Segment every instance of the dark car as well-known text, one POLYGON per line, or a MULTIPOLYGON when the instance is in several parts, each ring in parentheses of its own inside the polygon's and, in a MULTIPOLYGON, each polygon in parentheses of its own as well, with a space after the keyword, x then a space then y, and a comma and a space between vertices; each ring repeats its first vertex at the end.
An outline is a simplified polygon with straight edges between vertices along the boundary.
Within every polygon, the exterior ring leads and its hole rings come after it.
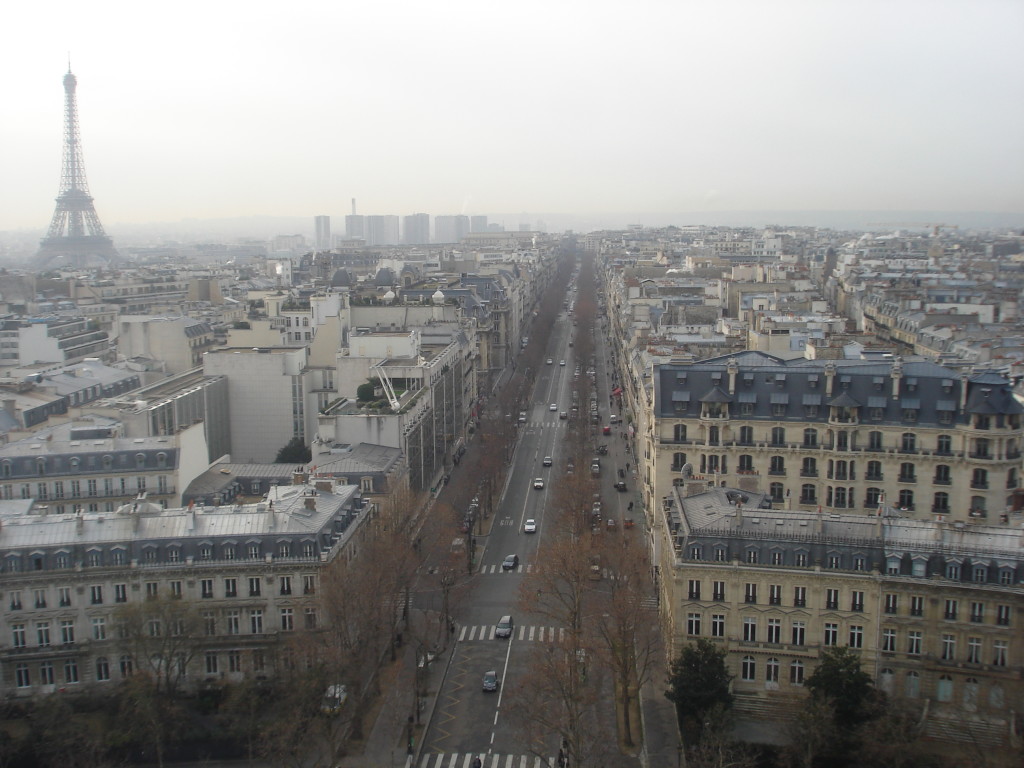
POLYGON ((617 491, 622 492, 627 491, 627 487, 625 482, 620 480, 615 483, 615 487, 617 491))
POLYGON ((502 564, 502 570, 512 570, 519 566, 519 559, 517 554, 509 554, 504 560, 502 564))
POLYGON ((500 683, 495 670, 490 670, 485 673, 483 679, 482 688, 484 692, 493 692, 497 691, 500 685, 500 683))

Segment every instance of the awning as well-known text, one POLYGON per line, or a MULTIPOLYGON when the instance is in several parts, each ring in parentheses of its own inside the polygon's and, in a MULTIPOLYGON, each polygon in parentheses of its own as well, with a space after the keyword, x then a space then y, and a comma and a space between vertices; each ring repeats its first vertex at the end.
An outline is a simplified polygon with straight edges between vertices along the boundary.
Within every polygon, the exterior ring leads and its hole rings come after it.
POLYGON ((780 404, 784 405, 788 404, 789 400, 788 394, 784 393, 772 393, 770 399, 771 404, 780 404))
POLYGON ((819 394, 804 394, 802 400, 803 406, 820 406, 823 397, 819 394))
POLYGON ((690 392, 677 392, 672 392, 672 402, 688 402, 690 399, 690 392))
POLYGON ((885 409, 887 404, 887 398, 883 397, 868 397, 868 407, 870 408, 885 409))
POLYGON ((940 400, 936 402, 936 411, 955 412, 957 409, 956 402, 952 400, 940 400))
POLYGON ((900 402, 900 408, 908 410, 920 410, 920 398, 903 398, 900 402))

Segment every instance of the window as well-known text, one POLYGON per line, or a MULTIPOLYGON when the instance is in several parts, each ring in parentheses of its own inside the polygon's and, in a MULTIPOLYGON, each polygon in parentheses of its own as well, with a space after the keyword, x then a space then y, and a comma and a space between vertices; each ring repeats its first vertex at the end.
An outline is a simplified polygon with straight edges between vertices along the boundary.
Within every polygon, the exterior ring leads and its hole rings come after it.
POLYGON ((780 504, 784 502, 784 487, 782 483, 776 482, 772 482, 769 486, 769 492, 772 502, 780 504))
POLYGON ((96 680, 102 682, 110 680, 110 671, 109 662, 106 657, 97 657, 95 664, 95 672, 96 680))
POLYGON ((795 554, 795 565, 798 567, 807 567, 808 559, 808 554, 799 552, 795 554))
POLYGON ((10 594, 10 610, 19 610, 22 608, 22 604, 21 595, 20 591, 12 591, 10 594))
POLYGON ((1011 609, 1010 605, 1002 604, 997 606, 996 615, 996 624, 1002 626, 1010 626, 1011 609))
POLYGON ((103 617, 94 617, 91 619, 92 639, 98 641, 106 640, 106 619, 103 617))
POLYGON ((236 551, 234 546, 230 545, 225 545, 222 550, 223 558, 230 561, 235 559, 236 555, 236 551))
POLYGON ((749 564, 755 564, 759 562, 759 555, 758 550, 754 549, 748 549, 746 553, 746 562, 749 564))
POLYGON ((34 592, 34 604, 37 609, 47 607, 46 591, 43 589, 36 589, 34 592))
POLYGON ((15 669, 16 675, 16 686, 19 688, 26 688, 31 686, 31 679, 28 665, 23 663, 17 664, 15 669))
POLYGON ((757 583, 745 583, 745 603, 754 604, 757 602, 757 583))
POLYGON ((169 582, 170 591, 172 598, 177 599, 181 599, 183 595, 182 581, 178 580, 173 580, 169 582))
POLYGON ((151 600, 156 598, 158 595, 158 582, 145 582, 145 588, 146 598, 151 600))
POLYGON ((786 474, 785 469, 785 461, 783 456, 771 456, 769 463, 769 475, 783 476, 786 474))
POLYGON ((921 655, 922 639, 922 632, 920 631, 913 630, 908 632, 908 638, 907 653, 910 655, 921 655))
POLYGON ((71 684, 79 683, 79 677, 77 661, 73 658, 65 659, 64 666, 64 678, 66 683, 71 684))
POLYGON ((26 630, 24 624, 11 624, 12 634, 12 645, 16 648, 23 648, 27 646, 26 637, 26 630))
POLYGON ((777 644, 781 643, 781 619, 768 618, 767 637, 767 642, 777 644))
POLYGON ((818 473, 817 470, 816 459, 809 457, 803 459, 801 470, 801 477, 816 477, 818 473))
POLYGON ((801 487, 800 504, 813 504, 817 503, 816 490, 815 486, 812 484, 803 484, 801 487))
POLYGON ((720 547, 716 547, 714 553, 716 562, 725 562, 727 559, 727 549, 720 547))
POLYGON ((308 607, 304 609, 305 623, 305 629, 316 629, 319 625, 317 609, 313 607, 308 607))
POLYGON ((901 440, 901 446, 900 450, 903 452, 916 452, 916 435, 910 432, 902 433, 901 440))
POLYGON ((229 610, 226 614, 226 629, 228 635, 236 635, 240 633, 240 611, 236 610, 229 610))
POLYGON ((204 636, 211 636, 216 634, 216 618, 214 612, 210 611, 204 611, 201 615, 204 636))
POLYGON ((211 675, 217 675, 219 670, 218 661, 218 655, 214 652, 205 652, 205 666, 206 674, 211 675))
POLYGON ((953 683, 952 678, 948 675, 942 675, 939 679, 936 689, 936 697, 939 702, 948 702, 952 700, 953 696, 953 683))
POLYGON ((250 623, 250 627, 252 634, 263 634, 263 611, 259 609, 254 609, 249 611, 250 623))
POLYGON ((950 467, 947 465, 937 465, 935 469, 935 474, 933 480, 933 484, 943 485, 947 485, 951 484, 951 476, 950 467))
POLYGON ((75 639, 74 624, 73 620, 64 619, 60 621, 61 638, 61 642, 66 645, 75 643, 75 639))
POLYGON ((863 627, 858 625, 851 625, 849 633, 849 646, 852 648, 863 648, 863 627))
POLYGON ((894 615, 898 613, 898 594, 892 593, 886 593, 884 600, 884 612, 887 614, 894 615))
POLYGON ((920 617, 923 616, 923 608, 924 600, 922 596, 911 596, 910 616, 920 617))
POLYGON ((229 672, 236 673, 241 672, 241 652, 237 650, 228 651, 229 672))
POLYGON ((49 622, 36 622, 37 640, 37 645, 41 647, 48 647, 50 644, 50 627, 49 622))
POLYGON ((958 601, 953 599, 945 599, 945 607, 944 618, 948 620, 956 620, 958 613, 958 601))
POLYGON ((803 434, 803 443, 804 447, 816 447, 818 443, 818 434, 816 429, 810 428, 805 428, 803 434))
POLYGON ((249 587, 249 596, 261 596, 261 577, 249 577, 248 581, 249 587))
POLYGON ((883 480, 882 466, 880 461, 869 461, 866 466, 865 479, 868 480, 883 480))
POLYGON ((983 623, 984 607, 984 603, 978 602, 970 602, 970 621, 973 623, 983 623))
POLYGON ((92 585, 90 588, 90 600, 91 604, 96 605, 103 603, 103 589, 102 585, 92 585))
POLYGON ((895 652, 896 648, 896 629, 887 628, 883 629, 882 638, 882 651, 889 652, 895 652))
POLYGON ((303 575, 303 594, 308 595, 316 593, 316 577, 313 575, 303 575))
POLYGON ((294 628, 294 613, 292 608, 282 608, 280 612, 281 620, 281 631, 292 631, 294 628))
POLYGON ((725 623, 725 614, 713 614, 711 618, 711 633, 713 637, 724 637, 725 623))
POLYGON ((1007 666, 1008 646, 1008 641, 1002 640, 996 640, 993 644, 993 666, 1002 667, 1007 666))
POLYGON ((156 618, 148 619, 147 626, 148 633, 150 637, 159 637, 162 631, 160 619, 156 618))
POLYGON ((699 636, 701 633, 701 614, 697 613, 689 613, 687 617, 687 635, 699 636))
POLYGON ((777 658, 769 658, 766 663, 766 683, 778 683, 779 675, 779 663, 777 658))
POLYGON ((862 612, 864 609, 864 591, 851 591, 851 611, 862 612))
POLYGON ((806 587, 798 586, 794 588, 794 594, 793 603, 795 607, 806 607, 806 587))
POLYGON ((839 606, 839 589, 830 588, 826 590, 826 601, 825 608, 831 610, 837 610, 839 606))
POLYGON ((746 656, 742 658, 741 669, 741 679, 746 682, 753 682, 756 678, 756 663, 754 658, 750 656, 746 656))
POLYGON ((224 585, 225 597, 237 597, 237 580, 234 578, 228 578, 224 580, 224 585))
POLYGON ((791 629, 791 644, 797 646, 802 646, 805 644, 806 626, 805 622, 801 621, 793 621, 791 629))
POLYGON ((701 580, 689 580, 689 592, 688 590, 689 599, 694 600, 700 600, 701 592, 701 580))
POLYGON ((258 559, 260 556, 260 547, 258 543, 253 543, 248 545, 248 553, 249 559, 258 559))
POLYGON ((133 673, 133 663, 129 655, 125 654, 119 658, 119 668, 122 678, 127 678, 133 673))
POLYGON ((908 671, 905 676, 904 689, 904 695, 908 698, 917 698, 920 693, 920 676, 918 672, 914 671, 908 671))
POLYGON ((58 602, 60 607, 67 607, 71 606, 71 594, 70 587, 58 587, 58 602))
POLYGON ((836 646, 838 643, 838 624, 836 623, 829 622, 824 624, 824 629, 823 644, 826 646, 836 646))
POLYGON ((772 551, 771 554, 771 564, 777 566, 784 564, 784 553, 780 551, 772 551))
POLYGON ((775 427, 771 429, 770 437, 771 444, 776 446, 785 445, 785 429, 781 427, 775 427))
POLYGON ((774 605, 781 605, 781 597, 782 585, 769 585, 769 604, 774 605))
POLYGON ((756 642, 757 636, 757 619, 753 617, 745 617, 743 620, 743 640, 746 642, 756 642))
POLYGON ((854 556, 854 571, 864 571, 866 568, 866 561, 864 556, 854 556))
POLYGON ((975 664, 981 663, 981 655, 982 641, 980 637, 969 637, 967 641, 967 662, 975 664))
POLYGON ((127 602, 127 584, 114 584, 115 598, 115 603, 123 603, 127 602))
POLYGON ((867 450, 872 451, 879 451, 883 449, 883 434, 879 431, 872 431, 868 433, 868 441, 867 450))
POLYGON ((804 678, 805 668, 803 662, 798 660, 793 660, 790 665, 790 685, 801 686, 804 684, 804 678))
POLYGON ((52 662, 47 661, 40 664, 40 682, 44 685, 53 685, 55 681, 54 670, 52 662))

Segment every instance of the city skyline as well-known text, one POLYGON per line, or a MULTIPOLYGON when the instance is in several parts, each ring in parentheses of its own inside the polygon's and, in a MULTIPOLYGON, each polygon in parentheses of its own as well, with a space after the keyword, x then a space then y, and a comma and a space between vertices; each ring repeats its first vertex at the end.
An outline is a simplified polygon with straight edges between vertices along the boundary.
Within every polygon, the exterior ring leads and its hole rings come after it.
POLYGON ((97 12, 64 1, 48 7, 18 6, 11 22, 27 32, 0 52, 9 73, 8 106, 17 117, 0 127, 5 182, 0 193, 0 231, 45 230, 60 174, 62 114, 61 80, 69 65, 77 77, 82 144, 97 212, 111 231, 151 223, 261 216, 343 218, 353 197, 365 215, 487 215, 553 222, 556 215, 657 224, 653 217, 753 211, 973 211, 1024 215, 1023 55, 1013 38, 1024 22, 1024 6, 1006 2, 921 2, 845 4, 786 2, 667 3, 650 0, 630 6, 569 0, 551 6, 528 2, 511 11, 459 2, 431 8, 409 3, 338 10, 300 2, 286 19, 240 14, 236 3, 202 7, 204 25, 193 24, 200 5, 184 2, 171 17, 118 1, 97 12))

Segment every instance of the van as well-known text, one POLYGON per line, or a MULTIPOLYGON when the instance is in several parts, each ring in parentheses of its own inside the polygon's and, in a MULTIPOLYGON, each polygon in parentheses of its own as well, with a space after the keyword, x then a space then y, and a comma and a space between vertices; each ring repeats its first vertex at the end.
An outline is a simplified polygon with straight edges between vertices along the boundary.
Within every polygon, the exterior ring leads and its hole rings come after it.
POLYGON ((616 414, 611 414, 609 419, 611 424, 615 424, 618 422, 618 418, 616 414))
POLYGON ((495 638, 510 638, 512 634, 514 625, 513 619, 509 614, 501 617, 495 628, 495 638))

